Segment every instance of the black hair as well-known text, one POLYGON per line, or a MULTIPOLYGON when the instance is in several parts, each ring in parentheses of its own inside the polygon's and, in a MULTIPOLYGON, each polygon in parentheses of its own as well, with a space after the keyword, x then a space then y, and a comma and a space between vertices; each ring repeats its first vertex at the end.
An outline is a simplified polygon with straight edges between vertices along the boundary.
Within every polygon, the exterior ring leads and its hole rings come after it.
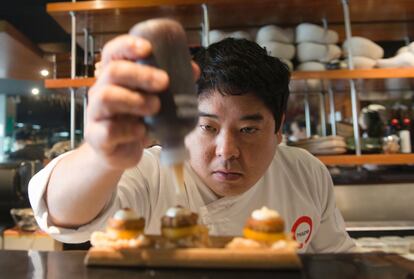
POLYGON ((276 132, 279 130, 283 116, 286 110, 289 93, 289 87, 290 73, 287 66, 278 59, 269 55, 266 50, 255 43, 244 39, 238 39, 228 38, 199 51, 195 55, 194 59, 201 69, 201 74, 200 78, 197 82, 197 89, 199 97, 203 94, 215 91, 219 92, 224 95, 240 95, 250 93, 254 94, 264 102, 264 103, 273 114, 275 121, 276 132))

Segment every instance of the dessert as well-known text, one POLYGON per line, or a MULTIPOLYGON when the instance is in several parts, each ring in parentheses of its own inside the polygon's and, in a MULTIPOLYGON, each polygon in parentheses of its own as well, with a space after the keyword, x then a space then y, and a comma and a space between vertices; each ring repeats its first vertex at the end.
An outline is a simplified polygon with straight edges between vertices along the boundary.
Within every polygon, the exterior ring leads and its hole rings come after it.
POLYGON ((253 212, 252 216, 248 219, 244 231, 245 237, 237 237, 224 247, 229 239, 227 236, 212 238, 213 246, 210 242, 207 227, 198 224, 198 215, 186 208, 177 206, 168 209, 161 219, 161 235, 153 236, 145 236, 141 233, 137 238, 127 239, 120 239, 124 234, 115 234, 116 239, 110 238, 107 232, 95 232, 92 237, 91 242, 94 247, 90 249, 85 259, 85 264, 93 266, 141 266, 153 268, 158 267, 215 268, 278 268, 282 267, 295 268, 301 267, 301 263, 297 253, 297 243, 283 232, 284 224, 283 219, 274 211, 264 208, 253 212))
POLYGON ((261 209, 253 211, 250 217, 249 217, 243 230, 243 237, 236 237, 226 245, 226 248, 235 249, 241 249, 270 248, 276 250, 282 250, 286 249, 295 251, 298 246, 289 234, 284 233, 284 221, 277 211, 269 209, 266 207, 262 207, 261 209))
POLYGON ((91 236, 91 244, 95 247, 108 247, 117 249, 128 248, 133 248, 148 247, 152 245, 152 241, 149 238, 145 237, 143 233, 145 225, 145 219, 139 216, 129 208, 125 208, 117 211, 112 218, 109 219, 105 232, 96 231, 91 236))
POLYGON ((248 219, 244 229, 243 234, 245 238, 270 244, 276 241, 286 238, 284 231, 284 221, 281 217, 277 211, 271 210, 266 207, 263 207, 259 210, 254 210, 251 215, 248 219))
POLYGON ((205 247, 209 246, 208 233, 208 229, 204 226, 198 224, 198 215, 190 210, 180 206, 176 206, 168 209, 161 220, 161 232, 164 242, 163 244, 168 248, 177 247, 205 247))
POLYGON ((117 211, 112 218, 109 219, 108 224, 106 230, 108 235, 113 239, 130 239, 135 238, 142 234, 145 226, 145 218, 138 216, 135 212, 128 208, 126 208, 117 211))

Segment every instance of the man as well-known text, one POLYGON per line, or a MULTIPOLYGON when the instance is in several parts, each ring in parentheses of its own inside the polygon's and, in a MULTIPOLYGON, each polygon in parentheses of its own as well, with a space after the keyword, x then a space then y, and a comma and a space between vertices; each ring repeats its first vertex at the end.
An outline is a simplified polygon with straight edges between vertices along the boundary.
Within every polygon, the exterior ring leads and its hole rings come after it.
POLYGON ((301 251, 316 252, 333 252, 348 251, 354 244, 345 231, 343 220, 335 205, 331 178, 324 165, 305 151, 289 147, 278 146, 288 96, 289 73, 286 66, 277 59, 270 56, 255 43, 244 40, 228 39, 212 45, 195 56, 194 73, 198 79, 199 121, 193 132, 186 137, 186 144, 190 153, 190 159, 185 165, 185 180, 186 192, 184 196, 176 195, 172 180, 172 171, 161 166, 159 162, 160 147, 143 150, 146 143, 146 132, 141 120, 143 116, 156 113, 160 108, 157 93, 168 87, 168 76, 161 70, 132 62, 151 54, 151 46, 147 41, 129 36, 121 36, 108 43, 103 50, 100 73, 97 81, 89 92, 88 118, 84 145, 50 163, 42 172, 32 179, 30 186, 30 199, 40 226, 60 240, 66 242, 87 241, 92 231, 104 228, 106 221, 118 208, 129 207, 146 218, 146 232, 152 234, 160 232, 160 218, 170 206, 181 204, 198 213, 201 222, 208 226, 210 233, 216 235, 240 235, 245 222, 253 210, 265 206, 279 211, 286 221, 287 227, 299 242, 301 251))

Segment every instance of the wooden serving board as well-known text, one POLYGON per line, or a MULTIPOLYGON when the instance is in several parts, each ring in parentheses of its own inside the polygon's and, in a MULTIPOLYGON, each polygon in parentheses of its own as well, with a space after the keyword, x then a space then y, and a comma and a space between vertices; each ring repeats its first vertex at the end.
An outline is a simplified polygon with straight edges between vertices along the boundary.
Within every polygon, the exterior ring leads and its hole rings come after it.
POLYGON ((88 252, 85 259, 86 266, 117 266, 140 267, 162 267, 207 268, 270 269, 279 269, 283 268, 290 269, 297 269, 301 267, 301 263, 297 254, 291 251, 286 250, 276 251, 269 249, 242 249, 238 250, 234 249, 214 248, 192 248, 170 249, 132 249, 116 250, 112 248, 101 248, 93 247, 88 252))

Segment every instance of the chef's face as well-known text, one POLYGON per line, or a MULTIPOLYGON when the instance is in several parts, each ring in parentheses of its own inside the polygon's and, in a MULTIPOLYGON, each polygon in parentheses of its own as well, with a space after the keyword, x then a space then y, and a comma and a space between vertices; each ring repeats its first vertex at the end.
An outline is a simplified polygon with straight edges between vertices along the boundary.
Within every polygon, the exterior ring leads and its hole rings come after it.
POLYGON ((219 197, 231 196, 243 193, 252 187, 261 177, 267 169, 273 158, 278 144, 275 129, 275 122, 271 112, 262 101, 252 94, 238 95, 228 95, 224 96, 218 93, 206 93, 199 98, 199 122, 194 131, 187 136, 186 144, 190 152, 190 165, 207 186, 219 197))

